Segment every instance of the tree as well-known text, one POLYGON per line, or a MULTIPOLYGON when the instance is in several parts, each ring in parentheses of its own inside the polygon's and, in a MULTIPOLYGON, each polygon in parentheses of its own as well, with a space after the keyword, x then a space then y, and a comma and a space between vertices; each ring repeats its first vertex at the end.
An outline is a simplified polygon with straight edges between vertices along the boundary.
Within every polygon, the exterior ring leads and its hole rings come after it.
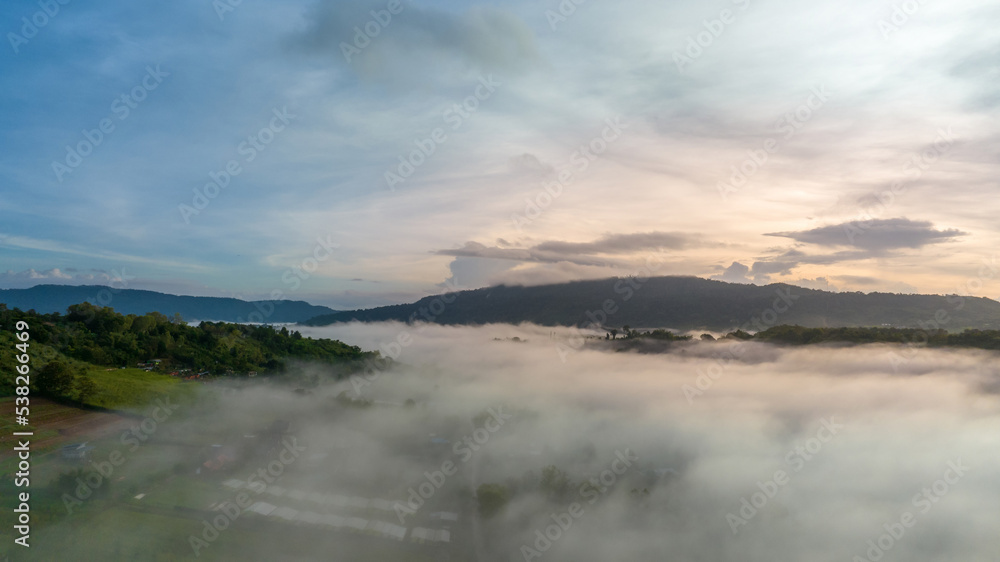
POLYGON ((56 360, 51 362, 46 365, 36 374, 35 381, 36 387, 41 394, 55 398, 67 397, 74 386, 75 376, 70 367, 61 361, 56 360))
POLYGON ((561 500, 573 486, 566 473, 552 464, 543 468, 539 485, 541 490, 549 499, 556 500, 561 500))
POLYGON ((510 493, 506 486, 499 484, 482 484, 477 488, 476 495, 478 501, 480 513, 484 518, 489 518, 493 516, 503 509, 509 501, 510 497, 510 493))
POLYGON ((616 329, 611 329, 610 332, 612 339, 616 339, 617 333, 618 335, 618 330, 616 329))
POLYGON ((82 403, 87 403, 98 391, 97 385, 88 376, 78 376, 76 379, 77 400, 82 403))

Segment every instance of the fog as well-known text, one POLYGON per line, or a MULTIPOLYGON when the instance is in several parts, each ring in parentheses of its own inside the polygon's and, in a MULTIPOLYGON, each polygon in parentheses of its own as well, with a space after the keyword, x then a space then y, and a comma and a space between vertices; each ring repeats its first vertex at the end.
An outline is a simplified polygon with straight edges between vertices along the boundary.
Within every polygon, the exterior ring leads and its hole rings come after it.
MULTIPOLYGON (((347 393, 389 403, 417 402, 415 408, 373 408, 358 414, 349 428, 321 425, 304 429, 303 439, 351 448, 350 456, 366 477, 403 479, 387 488, 403 491, 424 481, 422 474, 440 467, 418 462, 406 449, 423 448, 430 433, 451 437, 472 432, 471 417, 485 408, 504 405, 512 415, 467 462, 447 450, 460 470, 452 477, 462 485, 502 483, 555 464, 577 485, 565 496, 551 501, 524 484, 505 508, 482 525, 479 549, 486 560, 531 559, 560 560, 813 560, 994 560, 1000 543, 1000 512, 995 508, 1000 486, 1000 402, 997 397, 1000 369, 996 354, 974 351, 946 351, 883 346, 779 348, 757 343, 697 342, 679 344, 660 354, 620 353, 579 344, 574 331, 531 326, 442 327, 430 325, 352 324, 309 330, 307 336, 335 338, 397 357, 393 367, 324 388, 319 394, 347 393), (639 458, 595 499, 596 489, 578 485, 610 468, 620 452, 639 458), (549 544, 538 538, 576 501, 583 510, 565 529, 549 529, 549 544)), ((456 497, 455 511, 472 516, 456 497)))
POLYGON ((167 467, 192 458, 190 450, 170 445, 209 432, 221 443, 252 442, 257 451, 215 475, 198 469, 199 486, 236 496, 222 482, 244 482, 255 509, 293 508, 285 517, 244 510, 232 527, 206 536, 201 515, 181 522, 180 529, 140 538, 151 545, 205 560, 522 560, 577 561, 637 560, 770 561, 934 560, 995 561, 1000 542, 997 498, 1000 494, 1000 364, 995 353, 879 346, 778 348, 767 344, 695 341, 675 343, 656 353, 619 352, 602 337, 582 340, 576 330, 531 326, 453 327, 388 323, 340 325, 302 330, 305 336, 334 338, 396 358, 339 381, 321 365, 299 364, 282 383, 257 378, 238 385, 205 385, 200 405, 164 423, 150 441, 147 455, 123 467, 128 472, 167 467), (323 525, 327 514, 384 522, 407 530, 403 541, 323 525), (474 492, 483 484, 505 485, 509 501, 481 518, 474 492), (289 423, 287 432, 276 447, 261 447, 260 436, 278 420, 289 423), (413 543, 417 528, 448 532, 448 542, 413 543), (388 500, 390 507, 334 505, 336 497, 388 500), (542 478, 545 466, 556 466, 571 483, 565 487, 542 478), (251 486, 249 477, 270 467, 281 475, 251 486), (278 456, 293 441, 294 456, 278 456))

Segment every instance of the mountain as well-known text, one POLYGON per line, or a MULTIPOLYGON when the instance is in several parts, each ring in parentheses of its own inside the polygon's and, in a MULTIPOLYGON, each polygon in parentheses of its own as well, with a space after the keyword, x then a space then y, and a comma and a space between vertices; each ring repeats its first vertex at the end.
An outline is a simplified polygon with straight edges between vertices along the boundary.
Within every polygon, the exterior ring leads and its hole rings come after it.
POLYGON ((334 313, 333 309, 304 302, 287 300, 250 302, 233 298, 178 296, 151 291, 130 289, 118 289, 102 286, 39 285, 26 289, 12 289, 0 290, 0 303, 26 311, 32 309, 40 313, 65 312, 70 305, 86 302, 101 306, 109 306, 119 313, 141 315, 151 312, 159 312, 169 317, 178 312, 186 321, 201 320, 236 322, 300 322, 319 315, 334 313))
POLYGON ((1000 329, 1000 302, 980 297, 849 292, 835 293, 782 284, 760 286, 729 283, 693 277, 654 277, 643 280, 638 278, 616 278, 527 287, 503 285, 424 298, 414 303, 321 315, 304 323, 311 326, 350 321, 421 320, 445 324, 471 324, 532 322, 542 325, 587 325, 593 321, 607 327, 658 328, 725 331, 740 328, 756 332, 778 324, 795 324, 808 327, 882 326, 940 328, 954 331, 967 328, 1000 329))

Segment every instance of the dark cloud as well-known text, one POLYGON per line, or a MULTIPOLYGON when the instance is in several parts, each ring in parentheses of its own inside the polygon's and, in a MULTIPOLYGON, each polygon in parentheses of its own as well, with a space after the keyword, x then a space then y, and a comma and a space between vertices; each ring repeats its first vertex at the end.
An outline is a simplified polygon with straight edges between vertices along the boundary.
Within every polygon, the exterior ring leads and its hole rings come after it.
POLYGON ((570 254, 611 254, 630 253, 635 251, 662 248, 678 250, 699 244, 695 236, 684 233, 650 232, 644 233, 606 235, 596 241, 587 243, 575 243, 556 241, 545 242, 535 247, 539 250, 570 254))
POLYGON ((707 245, 699 236, 681 233, 649 232, 629 234, 608 234, 592 242, 545 241, 528 248, 517 248, 493 246, 487 246, 477 242, 467 242, 462 248, 436 251, 435 254, 458 257, 489 258, 527 262, 550 263, 566 262, 588 266, 610 266, 623 265, 626 261, 599 256, 625 255, 643 251, 687 249, 707 245))
MULTIPOLYGON (((847 250, 825 254, 811 255, 795 248, 783 250, 773 248, 774 255, 762 257, 753 262, 749 267, 739 262, 734 262, 720 274, 709 277, 712 279, 737 283, 749 283, 764 284, 772 282, 772 275, 790 275, 795 268, 801 265, 827 265, 873 258, 874 254, 866 250, 847 250)), ((834 291, 839 290, 825 278, 821 277, 814 280, 786 281, 803 286, 834 291)), ((844 281, 844 276, 834 278, 844 281)))
POLYGON ((791 238, 799 242, 831 247, 855 247, 877 254, 899 249, 917 249, 927 245, 945 242, 967 234, 957 229, 937 230, 930 221, 915 221, 905 218, 894 218, 837 224, 820 227, 805 231, 779 232, 765 235, 791 238))

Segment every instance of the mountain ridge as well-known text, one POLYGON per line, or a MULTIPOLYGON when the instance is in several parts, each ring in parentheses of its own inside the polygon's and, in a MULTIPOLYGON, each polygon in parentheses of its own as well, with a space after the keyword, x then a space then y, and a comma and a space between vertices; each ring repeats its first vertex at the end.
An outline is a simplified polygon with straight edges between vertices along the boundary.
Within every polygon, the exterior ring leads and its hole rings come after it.
POLYGON ((601 279, 525 287, 502 285, 426 297, 413 303, 331 313, 306 320, 303 324, 317 326, 353 321, 421 321, 458 325, 530 322, 541 325, 581 326, 591 324, 612 327, 630 325, 634 328, 657 328, 722 331, 748 327, 755 331, 779 324, 796 324, 808 327, 835 327, 880 326, 938 328, 949 330, 1000 328, 1000 302, 983 297, 948 295, 915 295, 888 293, 831 292, 780 283, 758 286, 682 276, 663 276, 644 279, 634 277, 601 279))
POLYGON ((109 306, 118 313, 142 315, 152 312, 159 312, 168 316, 178 313, 187 321, 200 320, 235 322, 262 322, 273 323, 300 322, 319 315, 335 313, 334 309, 302 301, 282 300, 247 301, 230 297, 207 297, 176 295, 140 289, 121 289, 100 285, 60 285, 44 284, 25 289, 0 289, 0 303, 27 311, 33 309, 40 313, 64 313, 70 305, 86 302, 99 306, 109 306))

